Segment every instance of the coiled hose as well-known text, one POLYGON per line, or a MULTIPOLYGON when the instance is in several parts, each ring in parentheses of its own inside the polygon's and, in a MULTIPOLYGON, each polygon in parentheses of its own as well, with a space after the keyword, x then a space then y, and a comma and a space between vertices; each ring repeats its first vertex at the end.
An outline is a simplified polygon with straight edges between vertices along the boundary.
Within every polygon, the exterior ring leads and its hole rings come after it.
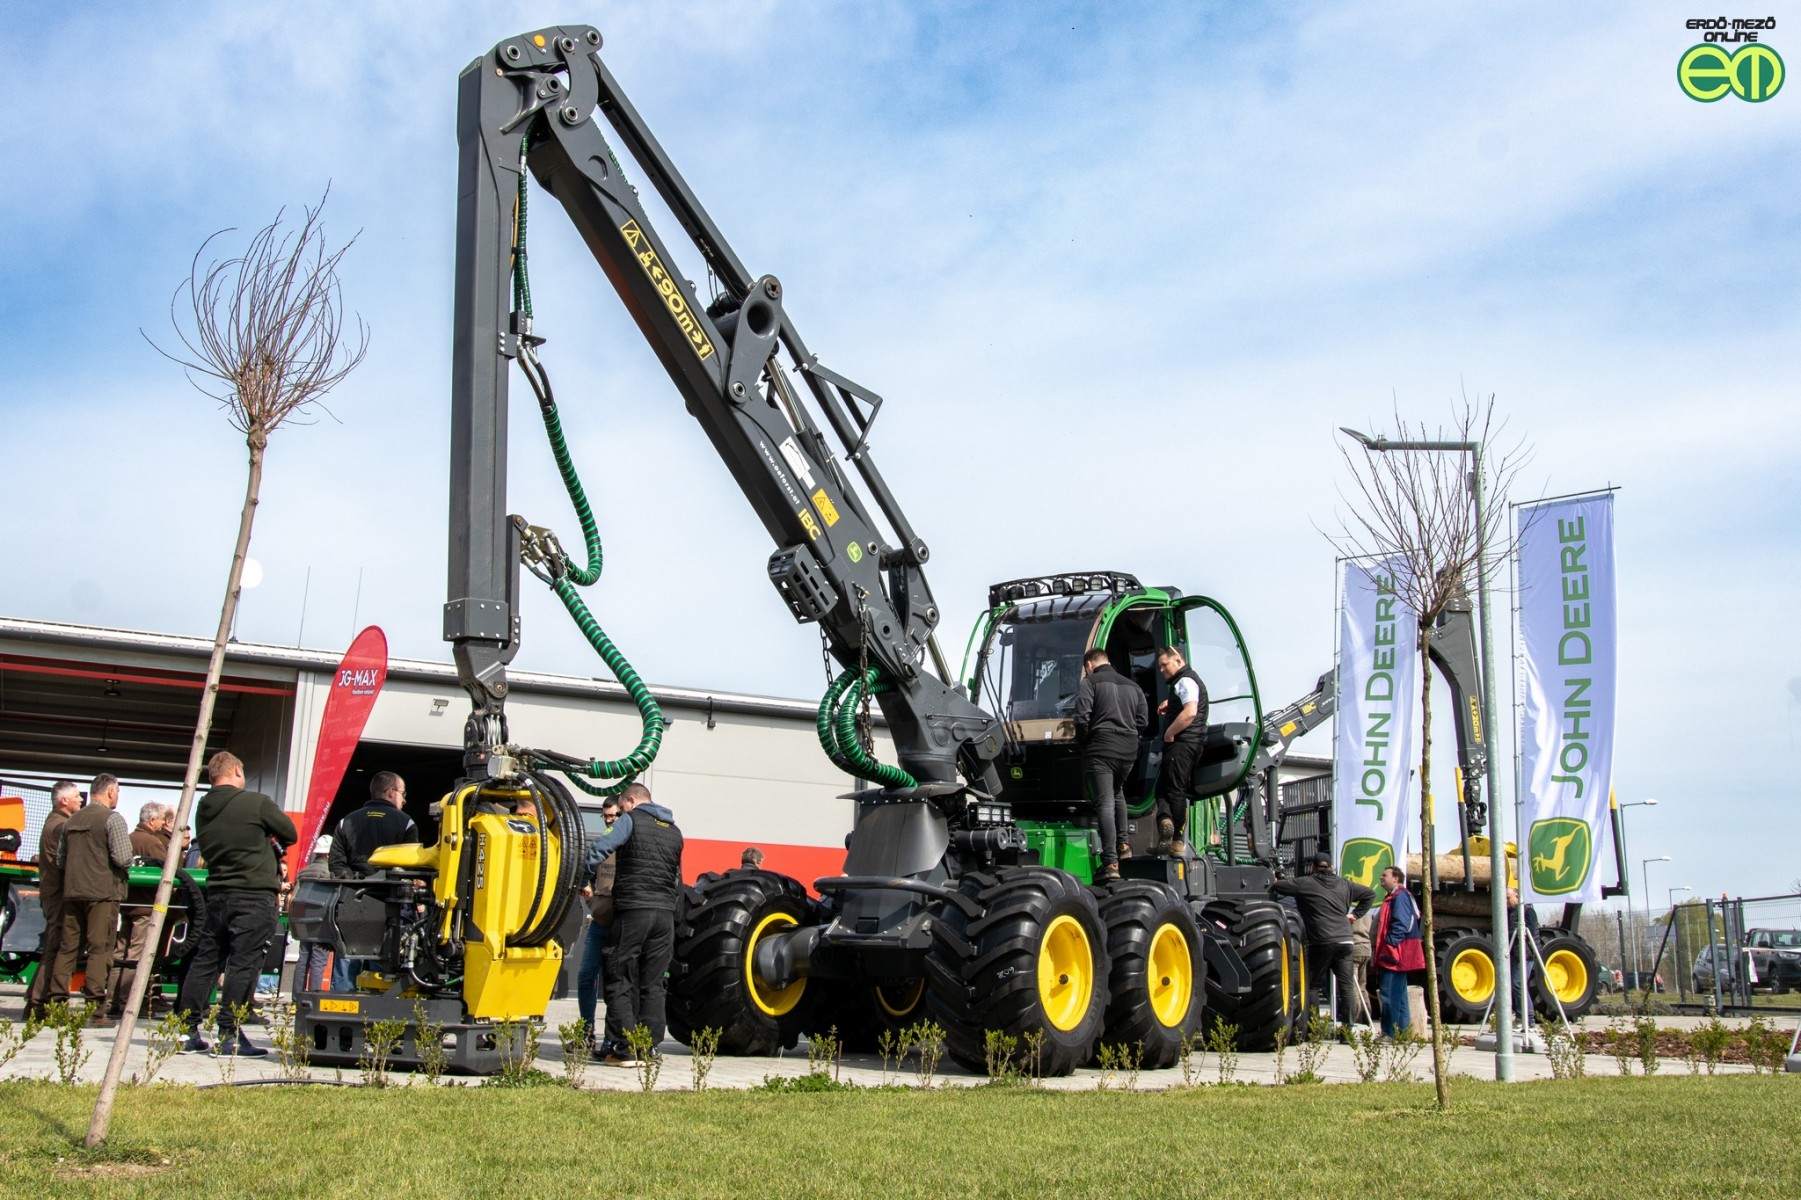
POLYGON ((519 338, 521 368, 536 395, 553 458, 581 526, 587 559, 586 567, 560 556, 550 561, 544 577, 593 648, 631 698, 641 717, 641 735, 637 746, 623 758, 590 759, 578 764, 562 758, 538 757, 538 763, 560 771, 581 790, 595 796, 615 795, 652 764, 659 750, 665 722, 649 688, 592 615, 575 588, 590 586, 600 579, 604 558, 598 526, 567 445, 547 373, 537 359, 530 332, 532 315, 526 247, 528 201, 526 159, 528 141, 521 140, 520 173, 516 203, 513 261, 514 308, 519 338), (589 779, 613 780, 607 785, 590 784, 589 779))
POLYGON ((911 788, 917 785, 916 779, 902 768, 879 762, 864 748, 855 725, 857 708, 865 694, 874 695, 880 670, 870 666, 860 677, 848 671, 832 684, 821 703, 818 724, 821 743, 834 763, 851 774, 889 788, 911 788))

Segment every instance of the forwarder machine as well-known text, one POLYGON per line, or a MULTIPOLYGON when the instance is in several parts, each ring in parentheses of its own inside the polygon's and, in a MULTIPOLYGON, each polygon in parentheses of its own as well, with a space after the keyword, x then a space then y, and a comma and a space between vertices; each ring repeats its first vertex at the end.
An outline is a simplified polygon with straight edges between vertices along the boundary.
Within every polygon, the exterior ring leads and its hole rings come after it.
MULTIPOLYGON (((714 1027, 724 1054, 772 1053, 834 1024, 853 1046, 928 1017, 943 1027, 954 1060, 981 1070, 987 1030, 1041 1044, 1035 1069, 1056 1076, 1087 1062, 1102 1041, 1143 1044, 1145 1066, 1172 1063, 1210 1002, 1224 1015, 1259 1014, 1250 1043, 1266 1042, 1302 1009, 1299 925, 1267 897, 1273 859, 1264 830, 1262 861, 1139 853, 1125 860, 1123 882, 1093 886, 1098 850, 1068 722, 1083 650, 1100 645, 1158 701, 1163 686, 1149 666, 1158 644, 1184 647, 1214 692, 1206 753, 1194 787, 1198 826, 1247 791, 1266 739, 1252 669, 1235 624, 1220 604, 1106 571, 1055 574, 997 584, 979 630, 975 671, 955 677, 935 640, 941 614, 924 573, 930 555, 875 465, 869 438, 882 398, 821 364, 802 341, 776 277, 752 274, 726 242, 604 63, 597 29, 564 25, 505 40, 461 75, 448 591, 443 628, 473 707, 465 728, 466 778, 443 800, 434 843, 378 851, 372 878, 321 882, 301 891, 295 931, 365 962, 357 995, 303 995, 299 1025, 318 1057, 355 1057, 375 1019, 410 1021, 416 1003, 442 1028, 453 1066, 491 1071, 508 1047, 501 1029, 542 1015, 561 962, 560 926, 583 855, 582 821, 558 773, 588 792, 616 791, 651 763, 663 729, 655 701, 578 597, 600 572, 600 537, 567 449, 533 321, 527 250, 528 176, 561 205, 775 543, 767 575, 796 621, 815 625, 839 669, 817 712, 821 746, 839 767, 864 781, 842 873, 811 884, 759 869, 703 875, 683 896, 670 984, 670 1029, 681 1041, 714 1027), (519 647, 521 565, 556 592, 640 709, 644 735, 623 759, 580 759, 515 743, 505 715, 508 665, 519 647), (585 566, 547 530, 506 512, 508 377, 516 365, 530 385, 586 542, 585 566), (673 216, 710 288, 702 297, 646 211, 650 191, 673 216), (899 762, 879 763, 872 751, 870 704, 879 706, 899 762)), ((1133 786, 1141 814, 1159 763, 1150 740, 1133 786)), ((394 1052, 400 1063, 418 1060, 416 1024, 394 1052)))

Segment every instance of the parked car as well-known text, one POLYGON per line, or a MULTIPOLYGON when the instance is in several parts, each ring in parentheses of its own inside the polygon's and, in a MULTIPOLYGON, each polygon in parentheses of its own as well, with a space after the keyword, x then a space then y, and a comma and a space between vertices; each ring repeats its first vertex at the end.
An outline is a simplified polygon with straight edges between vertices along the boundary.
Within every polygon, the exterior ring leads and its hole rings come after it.
POLYGON ((1750 977, 1753 988, 1767 988, 1778 994, 1801 987, 1801 931, 1753 928, 1747 931, 1744 944, 1751 966, 1750 977))
POLYGON ((1709 993, 1714 989, 1716 974, 1720 990, 1730 989, 1737 977, 1734 956, 1728 948, 1723 946, 1711 946, 1700 949, 1691 970, 1692 987, 1696 992, 1709 993))

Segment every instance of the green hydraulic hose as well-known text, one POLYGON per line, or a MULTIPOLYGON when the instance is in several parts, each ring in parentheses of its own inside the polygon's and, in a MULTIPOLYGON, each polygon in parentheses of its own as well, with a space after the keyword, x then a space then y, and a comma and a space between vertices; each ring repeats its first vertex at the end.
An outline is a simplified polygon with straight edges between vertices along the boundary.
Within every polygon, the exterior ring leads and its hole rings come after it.
POLYGON ((834 721, 836 737, 841 751, 850 764, 852 773, 888 788, 911 788, 917 785, 915 778, 901 768, 881 763, 863 749, 855 725, 856 708, 865 694, 873 694, 871 689, 880 675, 879 668, 869 667, 860 679, 851 676, 853 682, 844 693, 834 721))
POLYGON ((849 774, 858 774, 840 746, 835 727, 839 698, 855 677, 847 671, 831 682, 819 706, 816 719, 816 730, 822 748, 834 764, 849 774))
POLYGON ((526 257, 527 201, 526 141, 522 141, 513 258, 514 307, 518 316, 521 358, 538 399, 547 436, 560 476, 581 524, 587 559, 585 568, 563 558, 550 565, 549 584, 586 638, 631 698, 641 716, 642 732, 636 748, 621 759, 589 760, 584 769, 556 767, 582 791, 601 796, 616 794, 653 763, 660 747, 665 723, 652 692, 594 618, 575 588, 598 582, 604 561, 599 528, 570 454, 551 390, 529 342, 531 303, 526 257), (589 783, 582 775, 616 781, 603 787, 589 783))

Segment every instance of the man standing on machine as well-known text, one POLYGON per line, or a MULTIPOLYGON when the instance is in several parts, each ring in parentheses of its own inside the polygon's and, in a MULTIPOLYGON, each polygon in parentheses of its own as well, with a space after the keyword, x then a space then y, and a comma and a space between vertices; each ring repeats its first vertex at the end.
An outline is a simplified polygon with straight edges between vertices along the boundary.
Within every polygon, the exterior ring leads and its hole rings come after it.
POLYGON ((1206 687, 1198 675, 1188 666, 1180 649, 1167 645, 1158 651, 1158 670, 1171 687, 1172 696, 1159 704, 1159 713, 1164 716, 1162 762, 1157 785, 1159 841, 1157 847, 1158 854, 1178 857, 1185 853, 1184 839, 1192 776, 1205 741, 1208 701, 1206 687))
POLYGON ((1127 841, 1128 817, 1124 785, 1136 762, 1140 734, 1148 727, 1148 705, 1142 687, 1114 669, 1105 650, 1095 646, 1084 656, 1084 674, 1078 688, 1074 716, 1077 744, 1081 751, 1084 770, 1098 815, 1102 849, 1102 867, 1095 881, 1102 883, 1120 879, 1119 859, 1132 853, 1127 841))

